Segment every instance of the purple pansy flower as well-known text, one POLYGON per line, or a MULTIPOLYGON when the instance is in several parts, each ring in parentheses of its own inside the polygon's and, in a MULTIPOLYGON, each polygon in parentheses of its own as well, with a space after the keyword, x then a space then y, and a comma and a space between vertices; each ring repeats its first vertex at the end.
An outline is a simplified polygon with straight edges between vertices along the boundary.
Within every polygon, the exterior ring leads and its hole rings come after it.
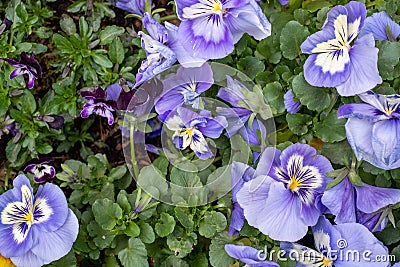
POLYGON ((243 210, 239 204, 237 200, 237 192, 243 187, 244 183, 249 181, 254 178, 254 174, 255 170, 251 167, 243 163, 239 162, 233 162, 231 166, 231 173, 232 195, 232 210, 230 219, 229 232, 230 235, 238 235, 244 224, 245 219, 243 210))
POLYGON ((15 68, 10 74, 10 79, 12 79, 18 76, 26 74, 28 75, 28 88, 31 89, 35 86, 34 85, 35 79, 41 78, 42 76, 42 69, 40 65, 33 55, 28 55, 25 52, 21 53, 21 58, 22 59, 18 60, 11 58, 1 58, 15 68))
MULTIPOLYGON (((217 107, 216 111, 227 119, 228 125, 226 136, 229 137, 239 133, 248 144, 256 145, 260 145, 260 141, 257 132, 261 132, 261 137, 265 139, 266 135, 266 129, 264 125, 255 115, 260 115, 263 119, 267 119, 267 115, 269 111, 268 107, 264 101, 264 97, 262 97, 262 93, 255 91, 250 91, 240 82, 227 75, 227 87, 221 88, 216 96, 232 105, 234 108, 229 108, 217 107)), ((259 155, 258 152, 253 152, 254 160, 255 162, 259 155)))
POLYGON ((64 123, 64 117, 56 115, 37 115, 35 118, 36 120, 45 122, 49 128, 55 129, 57 130, 61 129, 64 123))
POLYGON ((218 138, 227 124, 226 120, 223 116, 212 117, 210 112, 205 110, 201 111, 198 113, 183 107, 178 107, 178 108, 170 112, 166 118, 160 116, 160 120, 164 122, 168 129, 174 131, 173 138, 173 142, 178 149, 182 150, 190 147, 200 159, 207 159, 212 157, 213 155, 206 141, 205 136, 212 138, 218 138))
POLYGON ((359 37, 372 33, 376 40, 387 40, 392 42, 396 42, 396 38, 400 35, 400 25, 394 22, 387 14, 388 13, 381 11, 383 12, 375 13, 369 17, 365 19, 365 24, 359 33, 359 37))
POLYGON ((177 74, 163 81, 164 87, 164 92, 155 104, 155 109, 158 114, 162 114, 184 104, 197 109, 199 108, 199 95, 210 88, 214 82, 213 77, 213 73, 210 66, 205 62, 201 67, 193 68, 186 68, 182 67, 178 69, 177 74))
POLYGON ((79 225, 76 216, 68 206, 65 196, 61 189, 57 186, 49 183, 40 186, 35 196, 26 176, 20 174, 13 182, 14 188, 0 195, 0 254, 9 259, 16 265, 21 266, 39 267, 65 256, 71 249, 73 244, 77 237, 79 225))
POLYGON ((324 193, 321 199, 322 203, 328 208, 330 212, 336 216, 335 222, 339 224, 356 222, 364 225, 371 231, 381 231, 385 228, 387 221, 385 218, 380 225, 376 225, 382 215, 384 209, 399 202, 400 202, 400 190, 398 189, 376 187, 363 183, 363 186, 356 186, 351 183, 348 177, 345 177, 343 181, 334 187, 324 192, 324 193))
POLYGON ((143 15, 145 11, 145 2, 147 1, 151 6, 152 4, 152 0, 151 0, 116 0, 112 1, 115 6, 130 13, 139 15, 143 15))
POLYGON ((316 224, 312 229, 314 237, 315 250, 296 243, 281 242, 281 249, 284 249, 291 258, 296 258, 296 267, 309 267, 314 266, 329 267, 333 266, 350 267, 387 267, 389 263, 388 249, 366 228, 362 225, 355 223, 349 223, 338 225, 333 225, 322 215, 316 224), (378 262, 376 259, 382 259, 378 262))
POLYGON ((170 67, 178 60, 181 65, 185 67, 198 67, 208 60, 206 57, 202 58, 189 55, 178 41, 177 33, 179 28, 170 23, 166 22, 164 27, 147 13, 145 13, 143 19, 143 25, 149 34, 143 32, 139 32, 142 42, 142 47, 146 52, 147 58, 142 63, 137 74, 135 88, 148 80, 149 80, 170 67))
POLYGON ((396 169, 400 167, 400 140, 398 136, 400 129, 400 95, 390 95, 388 96, 376 94, 372 92, 368 92, 358 96, 366 103, 361 103, 347 104, 340 107, 338 111, 339 118, 348 118, 346 125, 346 129, 347 139, 355 154, 358 160, 364 160, 379 168, 386 170, 396 169))
POLYGON ((241 38, 244 33, 247 33, 259 40, 266 38, 271 34, 271 26, 258 4, 255 0, 175 0, 176 3, 178 16, 182 21, 179 27, 178 33, 178 37, 183 46, 191 55, 214 59, 225 57, 233 51, 235 43, 241 38))
POLYGON ((287 5, 289 2, 289 0, 279 0, 279 3, 282 5, 287 5))
POLYGON ((252 247, 246 246, 242 246, 230 244, 226 244, 224 248, 225 248, 226 253, 230 256, 241 261, 247 265, 245 266, 254 267, 279 267, 279 264, 276 263, 272 261, 268 261, 262 258, 266 256, 263 254, 258 250, 252 247))
POLYGON ((296 114, 300 109, 300 107, 301 103, 294 100, 294 96, 292 90, 290 90, 286 92, 284 96, 284 102, 285 108, 289 114, 296 114))
POLYGON ((329 87, 336 87, 340 95, 345 96, 355 95, 369 90, 382 82, 377 66, 378 52, 372 35, 366 35, 356 40, 357 35, 363 25, 366 14, 366 6, 362 3, 353 1, 344 6, 336 6, 328 13, 327 18, 322 30, 309 36, 301 46, 301 50, 305 53, 311 54, 304 64, 304 76, 308 83, 314 86, 329 87))
POLYGON ((308 226, 312 226, 316 224, 321 213, 318 202, 329 180, 324 174, 333 170, 329 161, 324 157, 316 154, 316 150, 310 146, 305 144, 293 144, 287 148, 282 152, 274 148, 267 148, 262 154, 260 158, 259 165, 254 175, 255 178, 245 183, 237 194, 237 198, 239 205, 243 208, 245 217, 249 224, 259 229, 259 230, 273 239, 281 241, 296 241, 304 237, 308 230, 308 226))
POLYGON ((104 98, 106 97, 105 92, 100 86, 94 92, 90 91, 81 91, 81 96, 90 101, 85 103, 81 112, 80 113, 82 118, 87 118, 94 113, 100 116, 104 117, 108 119, 108 124, 111 125, 114 123, 114 116, 112 112, 115 110, 116 105, 115 101, 108 101, 104 98))
POLYGON ((54 177, 56 173, 55 168, 51 165, 50 165, 53 161, 54 160, 48 158, 45 158, 41 159, 34 159, 27 163, 26 167, 24 169, 25 172, 28 172, 34 175, 34 181, 38 183, 41 183, 46 182, 54 177))

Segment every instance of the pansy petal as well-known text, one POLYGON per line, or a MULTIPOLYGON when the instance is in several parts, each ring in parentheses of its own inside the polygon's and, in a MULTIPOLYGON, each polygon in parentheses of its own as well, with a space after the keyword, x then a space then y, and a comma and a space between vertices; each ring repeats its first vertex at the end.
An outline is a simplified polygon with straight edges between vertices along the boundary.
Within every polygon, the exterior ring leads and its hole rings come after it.
POLYGON ((184 47, 192 56, 213 59, 222 58, 231 53, 234 49, 233 37, 227 26, 223 21, 222 17, 216 14, 214 14, 209 17, 200 17, 192 20, 182 21, 178 30, 178 38, 184 47))
POLYGON ((3 223, 0 227, 1 231, 0 232, 0 250, 2 255, 7 258, 15 257, 20 256, 24 254, 31 249, 33 245, 36 241, 37 238, 33 239, 31 226, 26 223, 17 223, 5 229, 3 223))
POLYGON ((367 185, 369 184, 364 184, 364 186, 354 186, 356 190, 357 194, 357 208, 361 211, 365 213, 372 213, 377 211, 389 205, 392 205, 400 202, 400 189, 388 188, 383 188, 367 185))
POLYGON ((16 78, 16 77, 21 75, 29 73, 27 72, 29 71, 25 68, 17 68, 13 70, 10 74, 9 78, 11 79, 16 78))
POLYGON ((162 114, 170 110, 173 110, 184 103, 184 97, 180 90, 176 88, 175 88, 168 91, 159 98, 155 104, 155 109, 158 114, 162 114))
POLYGON ((143 17, 143 18, 142 22, 144 27, 148 32, 151 37, 161 43, 164 43, 168 41, 168 33, 166 29, 148 13, 146 12, 143 17))
POLYGON ((226 244, 225 246, 225 250, 229 256, 238 259, 244 263, 248 266, 257 267, 278 267, 280 266, 276 263, 271 261, 267 261, 262 258, 262 256, 266 256, 263 254, 258 250, 254 248, 246 246, 241 246, 230 244, 226 244))
POLYGON ((376 122, 385 119, 387 119, 387 116, 382 112, 376 108, 368 104, 360 103, 354 103, 352 104, 346 104, 340 107, 338 111, 338 117, 341 118, 355 118, 367 120, 372 122, 376 122))
POLYGON ((382 83, 382 79, 379 74, 377 63, 378 59, 378 49, 374 45, 373 35, 367 35, 363 37, 356 40, 353 47, 350 50, 350 59, 351 57, 349 72, 350 74, 348 79, 343 83, 337 86, 336 87, 338 91, 341 96, 350 96, 362 93, 372 89, 378 84, 382 83))
POLYGON ((363 120, 356 118, 349 118, 345 126, 347 139, 358 160, 362 160, 363 159, 369 162, 374 161, 373 156, 374 153, 372 145, 372 133, 373 123, 369 122, 370 121, 363 120))
POLYGON ((376 161, 372 162, 371 163, 380 168, 387 170, 395 169, 400 167, 400 140, 397 134, 400 130, 400 121, 397 119, 389 119, 391 120, 386 120, 375 123, 372 128, 372 145, 374 153, 372 154, 376 157, 376 161))
POLYGON ((37 255, 30 251, 27 251, 27 252, 20 256, 12 257, 10 258, 13 263, 17 266, 22 266, 37 267, 41 267, 45 264, 44 260, 37 256, 37 255))
POLYGON ((271 170, 272 166, 278 166, 280 165, 280 161, 281 151, 273 147, 267 147, 261 154, 260 159, 258 164, 254 175, 257 177, 257 176, 264 175, 269 175, 271 170))
POLYGON ((204 126, 198 126, 198 129, 206 136, 212 138, 218 138, 222 132, 227 126, 228 124, 226 119, 222 116, 220 116, 210 119, 207 120, 207 124, 204 126))
POLYGON ((224 22, 226 22, 233 36, 233 42, 236 43, 241 38, 244 33, 247 33, 252 36, 257 40, 261 40, 271 35, 271 25, 263 13, 259 5, 254 1, 256 0, 251 0, 247 5, 229 10, 228 15, 224 18, 224 22))
POLYGON ((50 232, 55 231, 63 225, 68 215, 68 207, 66 199, 64 194, 61 189, 57 186, 47 182, 44 186, 40 186, 35 196, 35 200, 34 204, 35 210, 34 209, 35 228, 38 228, 42 232, 50 232))
POLYGON ((175 53, 178 61, 182 66, 187 68, 194 67, 200 67, 209 59, 205 58, 192 56, 182 45, 179 41, 178 38, 178 27, 170 23, 166 22, 165 26, 168 32, 168 45, 171 50, 175 53))
POLYGON ((343 181, 334 187, 324 192, 321 200, 323 204, 328 208, 331 213, 335 215, 335 222, 339 224, 345 223, 356 222, 356 206, 355 191, 353 185, 346 176, 346 178, 343 181))
POLYGON ((31 251, 39 257, 43 259, 46 264, 61 258, 67 254, 71 249, 72 245, 76 239, 78 234, 79 226, 78 221, 76 215, 72 212, 73 211, 69 209, 65 212, 67 216, 63 224, 57 231, 51 232, 43 232, 40 230, 38 231, 34 230, 34 234, 39 235, 38 242, 33 246, 31 251))
POLYGON ((345 5, 346 11, 347 9, 348 37, 348 41, 349 43, 356 38, 357 35, 361 28, 364 24, 364 21, 366 17, 366 8, 365 4, 359 2, 353 1, 352 1, 345 5))
POLYGON ((230 218, 229 229, 229 234, 232 235, 238 235, 244 224, 245 219, 243 210, 237 202, 232 204, 232 209, 230 218))
MULTIPOLYGON (((400 35, 400 25, 396 23, 388 16, 386 12, 382 11, 383 12, 374 13, 371 17, 366 18, 365 23, 359 34, 359 38, 370 33, 372 33, 376 40, 389 40, 387 33, 387 28, 388 26, 395 39, 400 35)), ((390 40, 393 41, 395 40, 390 40)))
POLYGON ((316 249, 321 252, 326 252, 332 250, 338 250, 337 244, 337 240, 341 239, 341 235, 339 231, 333 227, 331 223, 324 217, 326 216, 320 216, 318 223, 314 226, 312 228, 313 233, 314 237, 314 241, 316 249))
MULTIPOLYGON (((363 257, 363 254, 359 253, 359 258, 355 258, 351 259, 345 257, 339 258, 335 261, 335 266, 352 267, 387 267, 389 264, 389 259, 388 250, 367 228, 360 224, 354 223, 350 223, 346 224, 341 224, 332 226, 340 232, 342 240, 345 240, 346 247, 342 249, 343 255, 353 255, 348 253, 355 251, 362 252, 369 251, 367 257, 363 257), (378 259, 378 256, 382 261, 376 261, 372 259, 378 259), (387 261, 383 261, 382 259, 387 259, 387 261)), ((340 240, 333 240, 333 242, 337 242, 340 240)))

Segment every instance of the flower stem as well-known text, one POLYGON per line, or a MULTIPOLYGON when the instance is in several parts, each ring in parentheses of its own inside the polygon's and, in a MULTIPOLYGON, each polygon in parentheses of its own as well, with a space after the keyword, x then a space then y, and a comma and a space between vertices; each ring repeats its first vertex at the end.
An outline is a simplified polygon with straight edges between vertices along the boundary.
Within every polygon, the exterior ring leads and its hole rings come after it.
POLYGON ((132 122, 130 125, 130 148, 131 160, 135 177, 135 179, 138 179, 139 173, 139 171, 136 159, 135 150, 134 129, 135 131, 134 126, 132 122))
POLYGON ((175 15, 167 15, 169 16, 165 16, 160 18, 160 22, 171 20, 177 19, 179 18, 175 15))

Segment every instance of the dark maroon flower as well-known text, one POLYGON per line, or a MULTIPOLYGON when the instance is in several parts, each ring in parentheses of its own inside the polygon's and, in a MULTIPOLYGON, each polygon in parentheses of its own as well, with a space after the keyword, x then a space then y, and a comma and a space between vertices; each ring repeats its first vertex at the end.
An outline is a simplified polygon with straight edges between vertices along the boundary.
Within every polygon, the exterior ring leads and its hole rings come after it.
POLYGON ((30 55, 30 56, 23 52, 21 55, 21 60, 17 60, 12 58, 1 58, 5 61, 8 62, 11 66, 16 67, 10 74, 10 79, 12 79, 18 76, 26 74, 28 75, 28 88, 31 89, 33 88, 35 80, 42 77, 42 69, 40 65, 33 55, 30 55))
POLYGON ((48 126, 49 127, 57 130, 61 129, 64 123, 64 117, 56 115, 39 115, 34 119, 45 122, 48 126))
POLYGON ((56 172, 54 167, 50 165, 53 161, 51 158, 43 158, 41 159, 33 159, 27 163, 24 169, 25 172, 30 172, 28 173, 34 174, 34 181, 37 183, 42 183, 46 182, 51 179, 54 178, 56 172))

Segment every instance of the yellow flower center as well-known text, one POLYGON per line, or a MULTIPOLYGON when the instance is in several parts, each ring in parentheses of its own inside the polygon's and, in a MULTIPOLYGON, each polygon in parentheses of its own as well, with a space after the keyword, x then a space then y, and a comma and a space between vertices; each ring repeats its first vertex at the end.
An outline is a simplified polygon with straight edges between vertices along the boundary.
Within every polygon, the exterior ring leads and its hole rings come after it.
POLYGON ((216 1, 213 6, 212 11, 214 13, 221 12, 225 11, 222 9, 222 3, 220 1, 216 1))
POLYGON ((323 266, 325 267, 329 267, 332 261, 333 260, 328 259, 325 257, 323 257, 323 266))
POLYGON ((25 215, 24 219, 27 221, 29 221, 31 224, 33 221, 33 214, 31 213, 27 213, 29 214, 25 215))
POLYGON ((391 108, 387 108, 386 107, 385 112, 387 115, 391 115, 391 113, 395 110, 391 108))
POLYGON ((185 128, 185 132, 190 136, 194 135, 193 134, 194 127, 190 128, 185 128))
POLYGON ((15 267, 17 266, 13 264, 10 259, 3 257, 0 253, 0 266, 5 267, 15 267))
POLYGON ((292 176, 291 178, 291 182, 289 188, 291 191, 295 191, 301 184, 302 183, 298 180, 297 180, 295 176, 292 176))

